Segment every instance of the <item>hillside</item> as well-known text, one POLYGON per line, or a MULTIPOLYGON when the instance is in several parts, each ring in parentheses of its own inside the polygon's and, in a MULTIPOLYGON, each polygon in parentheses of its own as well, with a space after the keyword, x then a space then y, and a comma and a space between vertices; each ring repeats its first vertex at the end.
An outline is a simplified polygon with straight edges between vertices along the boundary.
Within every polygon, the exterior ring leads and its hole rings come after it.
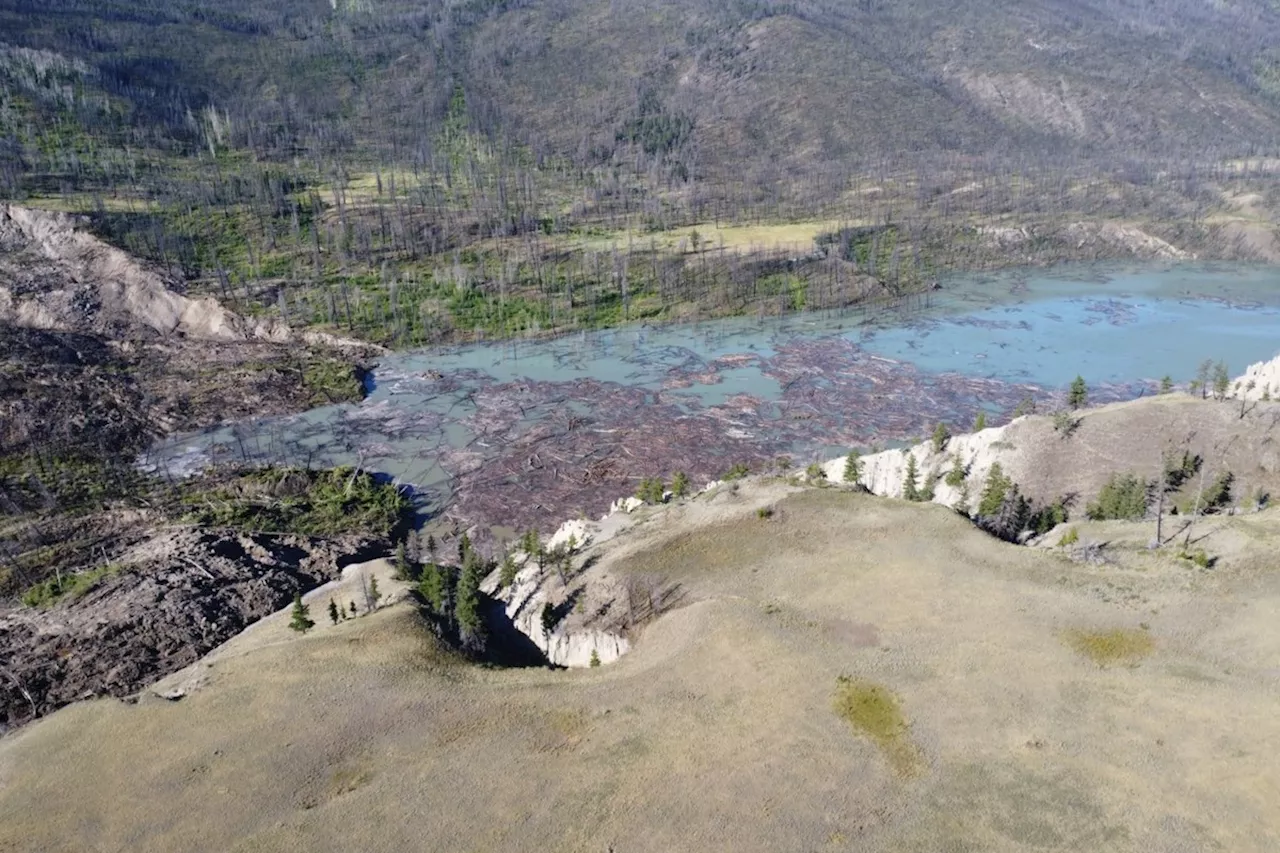
POLYGON ((993 3, 649 0, 624 5, 600 0, 220 3, 158 4, 147 0, 0 3, 1 195, 52 209, 90 214, 95 232, 239 313, 400 346, 674 319, 898 301, 952 270, 1119 258, 1280 259, 1275 155, 1280 116, 1280 13, 1263 0, 1230 3, 1033 0, 993 3))
POLYGON ((1215 536, 1237 544, 1212 572, 1146 551, 1111 524, 1108 564, 1096 565, 994 541, 950 511, 839 491, 749 483, 658 512, 583 556, 594 564, 574 583, 658 575, 681 589, 680 604, 639 631, 634 649, 612 665, 566 671, 477 669, 438 646, 408 602, 341 624, 296 636, 275 615, 249 641, 199 667, 179 702, 145 694, 134 704, 105 701, 76 705, 0 742, 0 849, 53 850, 127 845, 136 850, 311 850, 368 849, 575 850, 1038 850, 1272 849, 1280 782, 1269 744, 1276 742, 1277 577, 1269 561, 1278 531, 1274 511, 1227 520, 1215 536))

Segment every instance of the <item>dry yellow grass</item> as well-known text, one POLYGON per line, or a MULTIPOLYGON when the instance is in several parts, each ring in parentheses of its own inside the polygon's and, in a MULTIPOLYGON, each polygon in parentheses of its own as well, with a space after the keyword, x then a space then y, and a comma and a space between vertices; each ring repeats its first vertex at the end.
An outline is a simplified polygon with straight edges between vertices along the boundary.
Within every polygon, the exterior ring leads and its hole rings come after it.
POLYGON ((0 851, 606 850, 1109 851, 1192 850, 1272 851, 1280 830, 1279 717, 1279 573, 1242 553, 1210 573, 1133 552, 1142 562, 1095 567, 1073 564, 1059 554, 994 543, 947 510, 824 489, 786 496, 778 486, 747 484, 682 508, 659 511, 605 547, 593 572, 646 573, 681 585, 683 605, 646 627, 633 652, 611 666, 569 672, 476 670, 441 650, 407 605, 218 660, 205 673, 207 685, 176 704, 146 695, 135 705, 105 700, 73 706, 0 742, 0 851), (1065 632, 1085 626, 1133 626, 1146 621, 1155 644, 1140 666, 1099 667, 1061 641, 1065 632), (857 729, 833 706, 841 675, 866 689, 851 696, 857 729), (914 772, 904 775, 883 743, 905 743, 915 751, 914 772), (778 510, 767 523, 754 515, 761 504, 778 510))
POLYGON ((858 223, 832 219, 753 225, 717 225, 711 222, 659 232, 651 232, 640 230, 613 232, 581 238, 563 238, 564 244, 592 251, 602 251, 630 246, 637 249, 646 249, 652 246, 661 251, 693 253, 693 233, 697 232, 700 251, 724 250, 733 251, 793 251, 800 254, 811 252, 817 237, 858 223))

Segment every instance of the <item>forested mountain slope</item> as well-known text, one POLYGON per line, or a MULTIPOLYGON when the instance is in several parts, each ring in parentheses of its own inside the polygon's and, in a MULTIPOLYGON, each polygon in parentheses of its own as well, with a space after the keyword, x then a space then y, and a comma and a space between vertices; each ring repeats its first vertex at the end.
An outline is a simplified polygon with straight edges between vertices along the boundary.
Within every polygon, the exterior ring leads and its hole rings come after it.
MULTIPOLYGON (((392 160, 429 159, 456 85, 465 92, 471 120, 494 139, 518 139, 539 156, 562 156, 583 167, 663 160, 683 177, 754 183, 940 153, 1015 161, 1065 157, 1095 160, 1214 159, 1272 150, 1280 117, 1280 14, 1267 2, 1016 0, 1009 2, 914 0, 902 2, 643 0, 623 4, 606 0, 341 0, 304 0, 165 3, 154 0, 5 0, 0 10, 8 121, 74 99, 77 119, 107 140, 188 152, 211 136, 271 158, 319 151, 373 154, 392 160), (97 89, 107 98, 79 97, 97 89)), ((73 142, 45 139, 36 148, 73 142)))

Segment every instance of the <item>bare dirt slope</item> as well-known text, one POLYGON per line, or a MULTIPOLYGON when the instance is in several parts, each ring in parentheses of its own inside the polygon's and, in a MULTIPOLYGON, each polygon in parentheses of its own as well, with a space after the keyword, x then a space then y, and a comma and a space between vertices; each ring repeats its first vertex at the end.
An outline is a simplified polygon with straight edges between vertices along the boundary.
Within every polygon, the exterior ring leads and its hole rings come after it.
POLYGON ((1060 555, 995 542, 943 507, 913 505, 829 489, 784 496, 777 486, 749 484, 657 513, 604 548, 591 572, 654 574, 682 587, 682 605, 644 628, 632 652, 608 667, 568 671, 475 669, 441 651, 408 604, 219 661, 205 671, 205 686, 176 703, 145 696, 134 706, 106 700, 72 706, 0 742, 0 850, 555 850, 1270 851, 1280 833, 1280 718, 1273 712, 1280 697, 1280 575, 1270 562, 1280 525, 1275 511, 1220 520, 1214 534, 1238 543, 1212 572, 1116 543, 1110 565, 1078 565, 1060 555), (868 700, 850 714, 878 736, 871 737, 834 712, 841 675, 857 678, 868 700), (907 727, 895 726, 888 695, 898 702, 907 727))

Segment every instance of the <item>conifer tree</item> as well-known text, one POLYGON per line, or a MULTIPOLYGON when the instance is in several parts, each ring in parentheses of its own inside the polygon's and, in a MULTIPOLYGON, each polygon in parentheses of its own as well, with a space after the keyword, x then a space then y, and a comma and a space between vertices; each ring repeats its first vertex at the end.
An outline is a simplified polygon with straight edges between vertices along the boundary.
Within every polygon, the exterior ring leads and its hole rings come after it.
POLYGON ((514 582, 518 573, 518 568, 514 558, 509 552, 504 558, 501 565, 500 580, 500 588, 509 588, 514 582))
POLYGON ((395 556, 395 578, 401 580, 407 580, 409 577, 409 570, 405 544, 403 541, 397 545, 395 556))
POLYGON ((844 482, 849 483, 857 483, 861 477, 862 469, 860 455, 857 450, 851 450, 846 458, 845 464, 842 477, 844 482))
POLYGON ((433 561, 424 566, 419 583, 419 591, 433 613, 438 616, 445 616, 445 578, 442 569, 433 561))
POLYGON ((336 625, 340 619, 340 615, 338 607, 333 598, 330 598, 328 606, 328 614, 332 623, 336 625))
POLYGON ((1002 467, 999 462, 993 462, 988 474, 979 502, 978 515, 984 517, 993 517, 1000 512, 1012 483, 1003 473, 1002 467))
POLYGON ((1086 405, 1088 395, 1086 383, 1082 376, 1078 375, 1071 383, 1068 395, 1068 404, 1073 409, 1078 409, 1086 405))
POLYGON ((907 453, 907 464, 903 486, 903 499, 910 501, 920 501, 920 496, 918 482, 918 469, 916 461, 912 453, 907 453))
POLYGON ((934 453, 941 453, 945 448, 951 436, 950 432, 945 423, 939 422, 936 426, 932 436, 932 448, 934 453))
POLYGON ((981 431, 987 428, 987 417, 985 411, 980 411, 977 416, 974 427, 974 431, 981 431))
POLYGON ((483 648, 483 625, 480 609, 480 584, 482 580, 479 558, 473 556, 464 566, 458 580, 455 598, 455 619, 463 646, 473 650, 483 648))
POLYGON ((370 575, 369 589, 370 609, 376 609, 382 595, 378 588, 377 579, 375 575, 370 575))
POLYGON ((1162 394, 1169 394, 1173 389, 1173 381, 1171 376, 1167 375, 1161 379, 1159 393, 1162 394))
POLYGON ((683 498, 688 494, 689 488, 689 479, 686 473, 682 471, 678 471, 674 475, 671 486, 671 490, 674 497, 679 498, 683 498))
POLYGON ((315 625, 314 621, 309 618, 309 606, 303 603, 300 594, 295 593, 289 626, 292 629, 304 634, 315 625))

